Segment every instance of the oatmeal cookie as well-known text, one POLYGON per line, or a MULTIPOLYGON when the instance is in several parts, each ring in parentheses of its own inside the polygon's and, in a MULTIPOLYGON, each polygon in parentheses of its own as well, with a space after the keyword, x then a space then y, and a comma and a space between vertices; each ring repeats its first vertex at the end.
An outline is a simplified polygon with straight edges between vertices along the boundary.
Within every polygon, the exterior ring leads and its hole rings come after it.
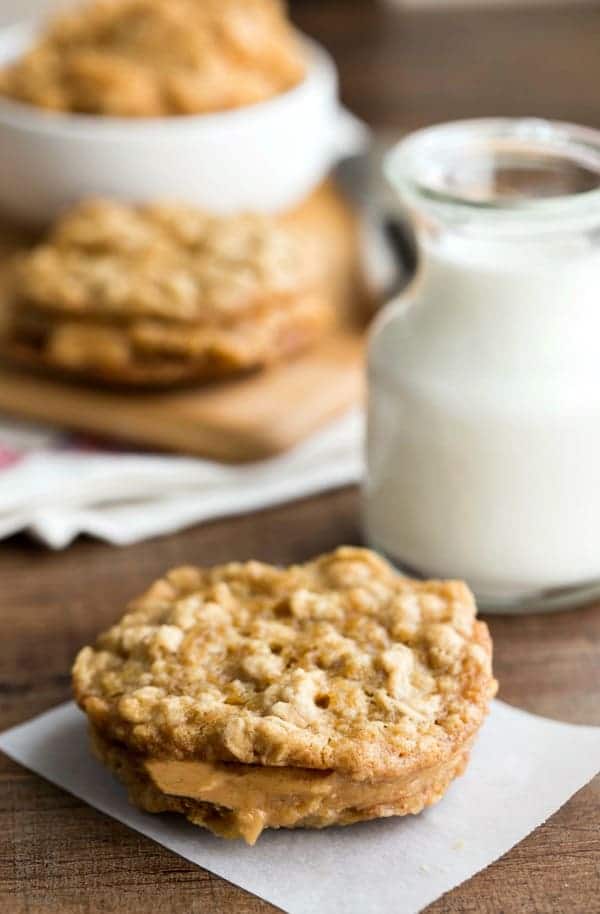
POLYGON ((319 283, 316 251, 309 237, 269 217, 252 213, 220 218, 183 205, 155 204, 137 208, 116 202, 95 200, 81 203, 59 220, 43 243, 21 257, 17 265, 7 344, 9 355, 93 379, 130 384, 166 384, 188 379, 209 380, 260 367, 294 354, 320 338, 333 322, 333 309, 319 283))
POLYGON ((222 111, 266 100, 297 85, 304 78, 305 68, 302 49, 279 0, 97 0, 60 16, 50 24, 45 35, 22 59, 0 71, 0 93, 22 102, 57 111, 127 117, 154 117, 222 111))
POLYGON ((280 568, 256 562, 174 570, 133 603, 121 621, 80 652, 72 671, 76 699, 90 720, 96 752, 127 783, 133 801, 150 811, 175 810, 223 835, 244 837, 252 842, 264 827, 324 826, 416 811, 440 798, 451 780, 464 769, 471 744, 497 686, 491 673, 491 644, 486 624, 477 621, 473 596, 461 581, 414 581, 398 576, 388 564, 369 550, 343 547, 303 565, 280 568))

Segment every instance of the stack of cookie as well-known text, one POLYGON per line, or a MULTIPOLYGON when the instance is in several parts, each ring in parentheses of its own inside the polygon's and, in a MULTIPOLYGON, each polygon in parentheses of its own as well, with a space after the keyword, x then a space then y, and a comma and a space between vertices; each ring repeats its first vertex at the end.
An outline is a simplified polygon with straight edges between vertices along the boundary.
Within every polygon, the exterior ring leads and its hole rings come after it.
POLYGON ((78 205, 56 223, 44 242, 21 257, 16 272, 9 325, 3 348, 13 357, 91 379, 118 384, 161 386, 189 380, 212 380, 263 366, 292 355, 318 339, 332 323, 333 309, 321 285, 314 248, 307 236, 271 217, 255 214, 217 217, 180 204, 135 207, 102 199, 78 205))
POLYGON ((418 582, 399 577, 385 562, 367 550, 344 547, 303 565, 283 569, 255 562, 234 563, 210 569, 182 568, 172 572, 131 605, 121 621, 78 655, 73 672, 75 696, 90 720, 93 745, 98 756, 126 783, 132 802, 150 812, 174 811, 221 836, 255 842, 264 828, 320 827, 417 812, 440 799, 453 779, 465 769, 472 744, 497 686, 491 672, 491 644, 486 624, 476 621, 473 597, 461 582, 418 582))

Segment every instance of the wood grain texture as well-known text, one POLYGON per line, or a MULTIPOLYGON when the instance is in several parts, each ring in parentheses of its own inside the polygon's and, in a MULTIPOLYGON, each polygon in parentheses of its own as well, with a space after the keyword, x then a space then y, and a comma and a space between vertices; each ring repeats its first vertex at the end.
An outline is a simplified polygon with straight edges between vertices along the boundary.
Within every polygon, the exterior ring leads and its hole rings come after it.
MULTIPOLYGON (((399 131, 429 121, 481 113, 541 113, 600 125, 600 107, 598 103, 600 10, 598 6, 547 9, 405 13, 363 0, 300 0, 292 5, 298 22, 328 43, 341 64, 344 98, 372 123, 399 131)), ((0 619, 4 633, 0 655, 0 728, 17 723, 69 697, 69 665, 77 649, 120 615, 125 602, 168 567, 185 561, 208 563, 253 557, 280 562, 299 561, 342 542, 359 542, 356 492, 346 490, 267 512, 214 524, 121 550, 83 539, 65 553, 53 554, 20 537, 0 546, 0 619)), ((276 909, 185 862, 0 756, 0 911, 10 914, 146 914, 151 910, 184 914, 266 914, 276 909)), ((600 778, 595 779, 544 825, 496 863, 428 908, 426 914, 600 914, 600 778)), ((600 724, 600 606, 542 617, 491 617, 501 698, 531 711, 574 722, 600 724)))

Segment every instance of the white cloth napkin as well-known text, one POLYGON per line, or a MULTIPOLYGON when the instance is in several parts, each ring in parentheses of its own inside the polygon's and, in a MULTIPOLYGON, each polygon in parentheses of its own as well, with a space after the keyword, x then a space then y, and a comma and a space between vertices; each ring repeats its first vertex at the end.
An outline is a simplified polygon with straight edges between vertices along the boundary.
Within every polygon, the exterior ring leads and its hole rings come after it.
POLYGON ((413 914, 497 859, 558 809, 600 769, 600 727, 584 727, 552 722, 496 702, 477 742, 467 773, 453 784, 441 802, 415 817, 398 818, 320 831, 282 831, 265 833, 254 848, 216 838, 176 817, 147 815, 129 806, 123 787, 89 754, 84 717, 71 702, 0 735, 0 748, 9 756, 98 809, 142 833, 185 858, 254 893, 292 914, 380 914, 384 911, 413 914))
POLYGON ((7 422, 0 424, 0 539, 25 529, 52 548, 59 549, 68 545, 81 532, 121 545, 175 531, 204 520, 252 511, 355 482, 362 476, 361 446, 363 421, 361 413, 354 410, 283 456, 237 467, 206 460, 95 450, 81 438, 7 422))

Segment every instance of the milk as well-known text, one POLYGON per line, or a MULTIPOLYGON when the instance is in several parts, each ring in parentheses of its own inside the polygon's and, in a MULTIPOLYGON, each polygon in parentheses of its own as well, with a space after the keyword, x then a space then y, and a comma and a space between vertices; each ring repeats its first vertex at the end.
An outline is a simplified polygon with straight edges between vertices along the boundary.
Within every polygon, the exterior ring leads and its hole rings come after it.
POLYGON ((467 234, 455 229, 421 233, 421 266, 413 285, 378 318, 370 339, 367 474, 364 496, 364 518, 367 540, 404 568, 422 575, 466 578, 483 603, 507 608, 538 599, 542 593, 559 588, 582 590, 600 578, 600 248, 593 233, 568 230, 530 237, 526 230, 496 238, 494 231, 478 232, 476 224, 467 234))

